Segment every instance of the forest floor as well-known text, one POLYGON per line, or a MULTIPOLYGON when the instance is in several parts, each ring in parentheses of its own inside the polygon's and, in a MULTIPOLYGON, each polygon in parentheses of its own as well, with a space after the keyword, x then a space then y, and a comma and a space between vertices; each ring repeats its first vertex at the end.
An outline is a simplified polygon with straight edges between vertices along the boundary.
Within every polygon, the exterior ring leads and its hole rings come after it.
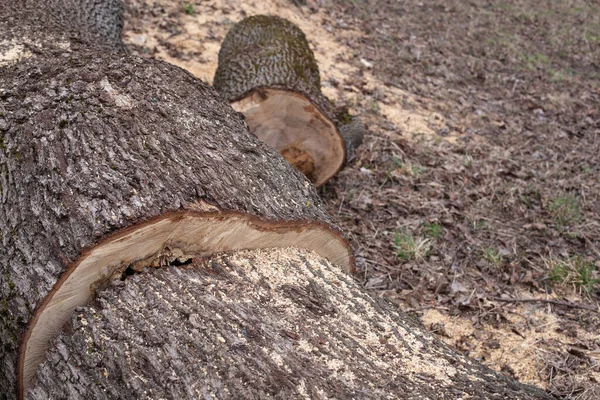
POLYGON ((521 381, 537 385, 558 396, 571 399, 600 399, 600 3, 595 1, 473 0, 328 0, 218 0, 212 1, 128 0, 125 35, 131 53, 153 56, 174 63, 210 83, 216 70, 219 45, 230 27, 245 16, 262 13, 279 15, 297 24, 306 34, 319 64, 325 94, 337 105, 347 105, 368 127, 367 137, 349 166, 320 190, 330 212, 351 237, 364 287, 379 293, 420 318, 426 327, 459 351, 521 381))

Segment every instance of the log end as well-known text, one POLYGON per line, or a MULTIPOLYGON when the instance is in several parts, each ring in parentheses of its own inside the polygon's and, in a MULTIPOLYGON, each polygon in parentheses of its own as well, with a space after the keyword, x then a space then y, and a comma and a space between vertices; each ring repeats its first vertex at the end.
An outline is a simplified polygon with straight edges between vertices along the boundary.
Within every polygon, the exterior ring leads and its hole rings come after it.
POLYGON ((250 129, 258 138, 280 152, 286 160, 307 176, 317 186, 321 186, 339 171, 344 164, 345 156, 345 146, 344 141, 334 122, 305 96, 293 91, 271 88, 261 88, 252 91, 241 99, 232 103, 233 108, 244 114, 250 129))

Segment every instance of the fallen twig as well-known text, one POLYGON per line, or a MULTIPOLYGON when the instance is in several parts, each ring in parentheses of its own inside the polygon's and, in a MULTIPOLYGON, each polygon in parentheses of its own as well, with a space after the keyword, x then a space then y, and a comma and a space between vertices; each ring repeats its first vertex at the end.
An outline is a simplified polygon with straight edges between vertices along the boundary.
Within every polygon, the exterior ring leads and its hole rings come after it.
POLYGON ((600 313, 600 309, 589 306, 580 305, 572 303, 563 302, 555 300, 543 299, 535 299, 531 298, 527 299, 521 298, 514 299, 492 298, 492 301, 508 302, 517 303, 534 303, 536 302, 568 307, 573 308, 591 311, 593 312, 600 313))

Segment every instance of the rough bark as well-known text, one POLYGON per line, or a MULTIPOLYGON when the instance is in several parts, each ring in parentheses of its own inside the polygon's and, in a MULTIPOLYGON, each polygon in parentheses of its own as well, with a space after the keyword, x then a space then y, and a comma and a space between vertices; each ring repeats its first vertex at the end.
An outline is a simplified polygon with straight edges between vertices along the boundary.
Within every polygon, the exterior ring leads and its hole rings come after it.
POLYGON ((338 127, 342 136, 344 139, 346 150, 346 161, 347 163, 353 160, 356 154, 356 150, 362 143, 364 138, 365 128, 364 124, 359 117, 350 115, 347 109, 343 109, 336 114, 338 123, 338 127))
POLYGON ((38 373, 37 383, 28 394, 27 399, 67 398, 72 399, 146 399, 150 398, 179 399, 219 398, 226 399, 304 398, 319 399, 546 399, 550 397, 539 389, 514 382, 449 349, 414 320, 398 311, 393 305, 367 295, 352 278, 316 254, 291 248, 231 253, 195 261, 192 265, 144 271, 123 281, 116 281, 99 295, 95 303, 75 310, 69 326, 55 341, 38 373))
MULTIPOLYGON (((249 133, 239 115, 221 100, 216 92, 181 69, 158 61, 113 55, 98 50, 112 47, 101 29, 73 27, 68 21, 73 9, 60 9, 74 3, 56 0, 54 13, 41 15, 34 2, 18 2, 25 8, 19 12, 9 0, 0 0, 0 34, 9 41, 0 66, 0 353, 0 398, 16 398, 17 372, 23 377, 23 363, 39 320, 74 296, 70 279, 84 266, 95 266, 104 278, 85 287, 99 297, 73 314, 74 325, 53 341, 34 387, 22 382, 21 395, 28 389, 30 398, 195 398, 213 395, 228 398, 297 397, 301 396, 447 398, 466 392, 476 398, 543 398, 543 393, 500 377, 476 363, 451 352, 410 319, 364 294, 339 267, 351 268, 352 261, 344 242, 336 233, 312 185, 275 153, 249 133), (291 249, 266 251, 257 249, 280 240, 322 252, 338 242, 336 262, 291 249), (194 220, 214 222, 214 238, 206 232, 196 235, 212 244, 182 250, 181 244, 200 231, 194 220), (229 237, 248 238, 232 247, 254 247, 252 252, 209 258, 216 249, 227 249, 229 237), (148 249, 154 249, 149 259, 126 255, 148 249), (326 233, 305 242, 297 240, 316 230, 326 233), (234 232, 215 228, 220 223, 235 227, 234 232), (191 267, 169 267, 191 261, 191 267)), ((105 19, 76 17, 77 25, 105 19)), ((49 343, 38 339, 37 350, 47 350, 49 343)), ((43 325, 64 323, 46 319, 43 325)))
POLYGON ((121 53, 126 50, 121 40, 121 32, 123 24, 123 2, 119 0, 0 0, 0 65, 35 55, 38 51, 76 49, 82 48, 86 49, 95 48, 105 51, 121 53))
POLYGON ((246 18, 233 26, 222 43, 219 53, 219 61, 213 84, 220 93, 231 102, 239 100, 255 89, 263 87, 277 87, 302 93, 308 97, 333 119, 331 103, 321 94, 319 70, 316 61, 303 32, 291 22, 280 17, 259 15, 246 18))
MULTIPOLYGON (((321 92, 319 70, 316 61, 303 32, 296 26, 287 20, 274 16, 252 16, 237 23, 228 33, 219 51, 219 63, 214 80, 214 87, 227 99, 234 104, 234 109, 243 100, 263 89, 278 89, 300 94, 306 98, 328 119, 334 123, 345 144, 347 155, 354 155, 354 149, 362 142, 364 134, 364 125, 354 117, 357 122, 349 129, 348 124, 353 119, 346 112, 338 113, 330 102, 321 92)), ((318 183, 323 183, 340 168, 341 163, 334 173, 318 183)), ((290 121, 290 127, 294 126, 294 121, 290 121)), ((352 157, 345 157, 347 161, 352 157)))
MULTIPOLYGON (((20 2, 23 11, 8 0, 0 1, 0 36, 27 50, 0 65, 0 303, 0 394, 14 398, 18 373, 22 373, 29 353, 46 347, 44 338, 63 323, 44 311, 61 307, 78 295, 68 284, 82 264, 95 266, 102 281, 125 268, 119 261, 118 243, 135 243, 131 250, 121 251, 126 257, 139 257, 145 247, 157 253, 168 247, 180 249, 186 222, 202 218, 232 229, 217 231, 214 238, 200 230, 205 253, 230 247, 256 247, 285 245, 318 231, 328 233, 314 236, 305 243, 316 251, 334 242, 345 243, 336 233, 313 186, 281 157, 249 133, 241 117, 214 90, 181 69, 162 62, 122 56, 101 51, 112 36, 93 33, 95 28, 71 28, 66 17, 75 9, 60 8, 73 3, 56 1, 55 17, 42 15, 32 2, 20 2), (103 265, 93 248, 109 243, 102 256, 111 258, 112 264, 103 265), (162 223, 164 239, 152 242, 152 230, 162 223), (165 231, 164 223, 173 223, 173 232, 165 231), (26 41, 14 42, 21 31, 26 41), (40 326, 47 331, 35 336, 40 326), (17 369, 18 352, 22 364, 17 369), (137 235, 145 240, 134 242, 137 235)), ((351 269, 351 257, 347 247, 338 266, 351 269)), ((105 20, 100 17, 73 19, 75 23, 105 20)), ((84 288, 92 293, 101 280, 84 288)), ((137 260, 144 265, 153 262, 151 258, 137 260)), ((191 244, 189 233, 184 247, 191 244)))

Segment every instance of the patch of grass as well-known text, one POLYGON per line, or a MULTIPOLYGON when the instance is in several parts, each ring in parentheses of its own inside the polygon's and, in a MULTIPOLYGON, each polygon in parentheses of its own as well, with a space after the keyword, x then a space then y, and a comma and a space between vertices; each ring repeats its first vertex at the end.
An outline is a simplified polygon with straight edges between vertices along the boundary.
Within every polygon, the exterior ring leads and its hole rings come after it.
POLYGON ((499 2, 495 5, 501 10, 512 11, 514 11, 514 6, 508 2, 499 2))
POLYGON ((482 219, 478 219, 480 220, 474 221, 472 223, 474 232, 475 231, 486 230, 488 229, 488 225, 486 220, 482 219))
POLYGON ((561 284, 566 280, 569 274, 569 270, 564 262, 560 262, 553 260, 545 260, 546 265, 549 270, 548 274, 548 278, 552 283, 561 284))
POLYGON ((566 75, 562 72, 563 71, 550 69, 550 72, 549 70, 551 80, 555 82, 561 82, 567 79, 566 75))
POLYGON ((473 158, 470 154, 466 154, 464 160, 464 167, 467 168, 472 168, 473 158))
POLYGON ((400 172, 404 175, 412 177, 417 177, 421 175, 427 171, 427 169, 419 165, 413 163, 409 161, 403 161, 395 157, 392 158, 392 159, 398 168, 396 168, 396 171, 400 172))
POLYGON ((542 68, 548 65, 549 65, 549 59, 546 55, 542 54, 535 54, 533 55, 525 55, 524 58, 528 69, 534 70, 534 69, 538 68, 542 68))
POLYGON ((193 15, 195 12, 193 5, 186 2, 183 5, 183 9, 186 14, 189 15, 193 15))
POLYGON ((432 238, 437 238, 443 235, 444 231, 444 230, 441 224, 434 222, 427 222, 422 227, 424 234, 432 238))
POLYGON ((579 200, 574 195, 566 195, 559 197, 551 198, 548 202, 547 207, 548 211, 553 218, 556 224, 560 226, 564 226, 581 219, 581 212, 579 200))
POLYGON ((411 170, 413 176, 418 176, 423 174, 423 173, 427 172, 427 169, 425 167, 412 165, 411 170))
POLYGON ((411 178, 417 178, 428 170, 426 168, 408 161, 403 161, 393 155, 392 160, 397 168, 393 166, 386 171, 386 176, 384 180, 380 186, 380 189, 389 181, 393 178, 402 175, 411 178))
POLYGON ((394 246, 397 258, 406 261, 415 260, 417 261, 425 259, 431 250, 431 239, 420 237, 414 237, 409 231, 396 231, 394 239, 394 246))
POLYGON ((584 40, 587 42, 598 45, 599 43, 600 45, 600 35, 594 32, 586 31, 583 36, 584 40))
POLYGON ((548 278, 551 283, 560 286, 573 286, 579 292, 590 293, 596 285, 600 284, 600 275, 596 269, 595 265, 580 255, 575 255, 565 260, 561 260, 554 257, 544 258, 544 263, 548 273, 548 278))
POLYGON ((491 265, 497 268, 501 266, 502 264, 502 255, 499 250, 492 248, 487 248, 483 249, 482 254, 483 258, 491 265))
POLYGON ((599 275, 595 271, 595 265, 591 263, 587 262, 583 262, 579 267, 577 271, 578 273, 578 277, 574 284, 581 286, 587 294, 593 289, 595 285, 600 284, 600 277, 596 277, 599 275))

